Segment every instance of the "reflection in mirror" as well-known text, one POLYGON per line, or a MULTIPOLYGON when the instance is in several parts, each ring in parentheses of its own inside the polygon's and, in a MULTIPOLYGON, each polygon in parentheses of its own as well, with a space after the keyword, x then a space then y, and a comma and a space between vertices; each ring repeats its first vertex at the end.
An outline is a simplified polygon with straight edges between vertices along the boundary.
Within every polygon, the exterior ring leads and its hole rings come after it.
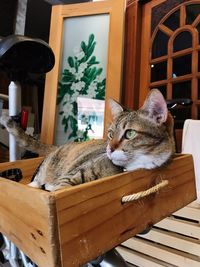
POLYGON ((172 93, 172 97, 173 99, 180 98, 187 98, 191 99, 191 81, 185 81, 187 82, 182 82, 173 84, 172 93))
POLYGON ((192 5, 187 5, 186 8, 186 24, 192 24, 193 22, 200 13, 200 4, 190 4, 192 5))
POLYGON ((165 80, 167 77, 167 61, 163 61, 165 62, 161 62, 156 64, 151 64, 151 82, 159 81, 160 80, 165 80))
POLYGON ((169 28, 174 31, 178 28, 179 28, 180 24, 180 11, 179 9, 173 13, 165 20, 163 24, 169 28))
POLYGON ((86 141, 90 139, 99 139, 103 137, 104 125, 104 117, 105 101, 103 100, 94 99, 82 97, 78 97, 77 99, 78 107, 78 128, 79 136, 80 136, 78 141, 86 141))
POLYGON ((175 52, 189 48, 193 47, 192 46, 192 37, 191 33, 187 31, 182 31, 184 32, 179 33, 174 40, 173 47, 173 51, 175 52))
MULTIPOLYGON (((167 94, 166 85, 162 85, 164 86, 156 86, 156 90, 157 89, 161 92, 165 99, 167 98, 167 94)), ((152 87, 151 89, 153 89, 152 87)))
POLYGON ((181 56, 183 57, 178 57, 173 59, 173 72, 172 77, 175 78, 179 76, 185 75, 191 73, 191 69, 192 59, 191 61, 192 57, 190 53, 189 55, 181 56))
MULTIPOLYGON (((97 15, 77 17, 68 18, 64 20, 64 25, 62 53, 60 71, 60 75, 58 87, 57 104, 55 132, 55 144, 59 145, 71 141, 83 141, 88 139, 90 134, 95 131, 97 125, 103 118, 102 109, 103 104, 93 100, 105 100, 106 73, 108 42, 109 20, 109 14, 100 14, 102 15, 97 15), (96 110, 101 109, 101 114, 102 116, 98 117, 95 114, 95 108, 89 113, 87 106, 88 102, 94 107, 96 103, 96 110), (88 101, 81 101, 82 98, 87 98, 88 101), (78 103, 78 97, 80 97, 79 102, 79 106, 78 103), (93 121, 95 126, 92 125, 93 121)), ((92 135, 99 138, 103 137, 103 130, 99 137, 99 132, 92 135)))
POLYGON ((158 31, 153 42, 152 51, 152 58, 157 58, 162 56, 167 55, 168 49, 168 44, 169 36, 168 36, 161 31, 159 29, 158 31))

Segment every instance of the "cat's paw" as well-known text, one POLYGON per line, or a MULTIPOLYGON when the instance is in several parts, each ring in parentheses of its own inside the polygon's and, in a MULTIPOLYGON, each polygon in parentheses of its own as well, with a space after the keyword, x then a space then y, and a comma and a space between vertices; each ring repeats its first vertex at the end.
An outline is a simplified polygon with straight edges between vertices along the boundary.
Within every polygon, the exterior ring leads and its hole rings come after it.
POLYGON ((50 192, 59 190, 70 186, 70 187, 72 186, 68 184, 62 185, 57 185, 49 184, 45 184, 45 190, 50 191, 50 192))
POLYGON ((32 182, 27 185, 34 188, 41 188, 41 185, 36 181, 32 181, 32 182))
POLYGON ((45 184, 45 190, 52 192, 52 191, 56 191, 56 189, 54 185, 50 184, 45 184))
POLYGON ((5 127, 7 127, 7 125, 8 125, 10 121, 12 121, 11 117, 5 114, 2 114, 0 117, 0 124, 5 127))

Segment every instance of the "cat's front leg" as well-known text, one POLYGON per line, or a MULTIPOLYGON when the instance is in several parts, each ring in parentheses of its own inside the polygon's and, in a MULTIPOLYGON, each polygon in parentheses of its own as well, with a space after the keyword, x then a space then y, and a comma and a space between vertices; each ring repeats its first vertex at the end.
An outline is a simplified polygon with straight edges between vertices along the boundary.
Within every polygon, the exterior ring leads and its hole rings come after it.
POLYGON ((72 187, 71 186, 70 184, 61 185, 63 184, 58 185, 60 184, 56 185, 50 184, 45 184, 45 190, 52 192, 55 191, 68 187, 72 187))
POLYGON ((33 180, 32 182, 27 185, 34 188, 42 188, 42 186, 37 180, 33 180))

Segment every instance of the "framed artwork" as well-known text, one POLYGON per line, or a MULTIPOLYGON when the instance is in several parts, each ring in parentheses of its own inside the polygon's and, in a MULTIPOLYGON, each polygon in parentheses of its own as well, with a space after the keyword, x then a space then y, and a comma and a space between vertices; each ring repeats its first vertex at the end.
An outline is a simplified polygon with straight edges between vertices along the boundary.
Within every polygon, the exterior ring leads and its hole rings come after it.
POLYGON ((120 102, 121 89, 120 91, 122 64, 125 0, 106 0, 104 1, 93 2, 78 4, 52 6, 52 13, 49 43, 54 52, 56 62, 52 71, 48 73, 46 77, 42 124, 41 141, 45 143, 61 145, 61 144, 72 141, 84 141, 90 138, 102 138, 107 124, 111 120, 107 101, 110 97, 120 102))

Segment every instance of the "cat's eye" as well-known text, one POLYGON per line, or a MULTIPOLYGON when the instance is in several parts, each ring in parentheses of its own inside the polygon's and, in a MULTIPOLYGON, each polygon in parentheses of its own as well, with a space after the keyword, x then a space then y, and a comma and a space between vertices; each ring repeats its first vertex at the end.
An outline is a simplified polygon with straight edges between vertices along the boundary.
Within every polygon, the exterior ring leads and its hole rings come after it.
POLYGON ((110 140, 113 139, 113 132, 112 131, 108 131, 108 134, 107 135, 110 140))
POLYGON ((136 134, 136 132, 134 130, 130 129, 126 130, 126 131, 124 135, 125 138, 130 140, 134 138, 136 134))

